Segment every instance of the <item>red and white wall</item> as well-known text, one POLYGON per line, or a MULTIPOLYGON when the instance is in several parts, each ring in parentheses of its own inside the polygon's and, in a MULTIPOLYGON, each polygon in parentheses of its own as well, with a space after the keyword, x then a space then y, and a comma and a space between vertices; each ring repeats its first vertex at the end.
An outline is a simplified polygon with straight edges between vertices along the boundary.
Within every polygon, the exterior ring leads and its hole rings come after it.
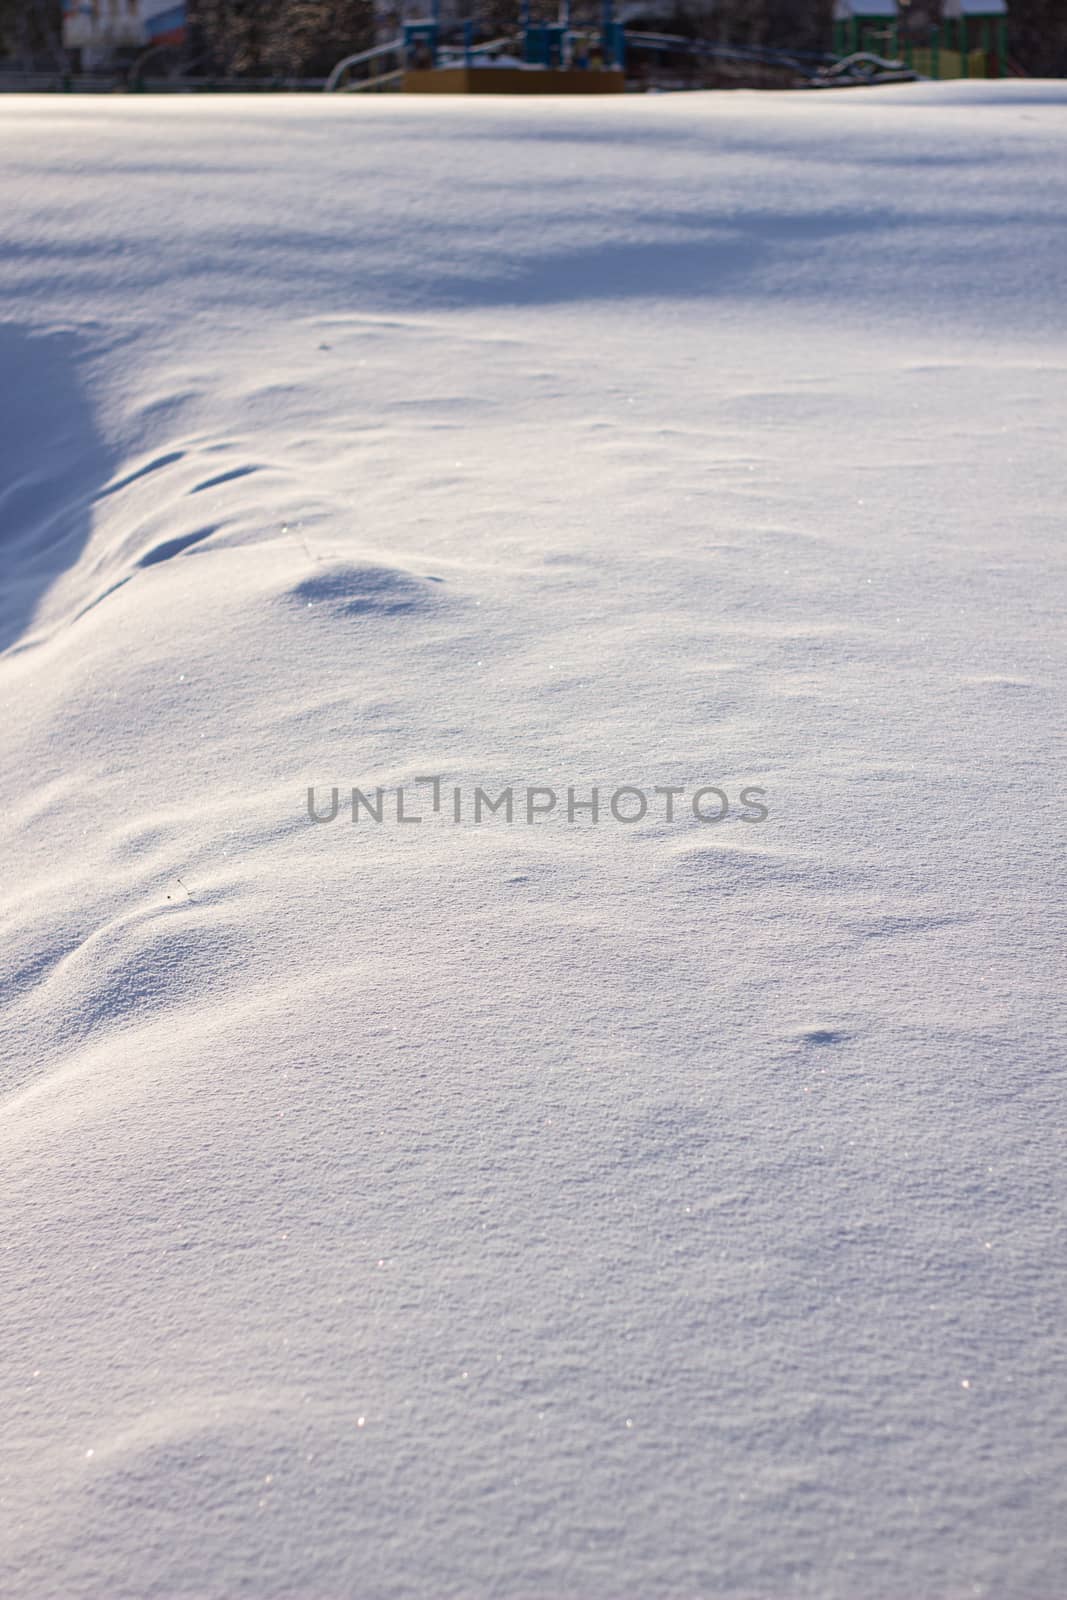
POLYGON ((105 66, 118 50, 145 49, 155 44, 180 44, 185 39, 186 19, 186 0, 65 0, 63 34, 64 43, 67 48, 80 50, 84 67, 105 66))

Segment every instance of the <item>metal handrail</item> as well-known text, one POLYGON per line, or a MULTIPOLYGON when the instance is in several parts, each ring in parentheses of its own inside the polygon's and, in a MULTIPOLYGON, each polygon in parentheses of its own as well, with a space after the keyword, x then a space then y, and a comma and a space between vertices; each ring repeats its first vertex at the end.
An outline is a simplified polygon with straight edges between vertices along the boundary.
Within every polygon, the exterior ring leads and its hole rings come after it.
POLYGON ((513 32, 484 42, 473 42, 468 46, 461 43, 457 44, 445 44, 441 46, 441 53, 463 56, 467 52, 473 55, 481 55, 508 46, 514 46, 521 43, 522 35, 513 32))
MULTIPOLYGON (((396 80, 404 74, 402 69, 340 87, 340 79, 350 69, 391 54, 400 54, 404 48, 404 40, 400 38, 344 58, 335 65, 326 81, 325 92, 360 92, 396 80)), ((442 46, 441 54, 461 58, 467 53, 480 55, 512 45, 522 36, 513 33, 467 46, 459 44, 442 46)))
POLYGON ((359 80, 353 83, 345 85, 342 89, 335 91, 341 93, 358 93, 373 92, 379 90, 388 84, 400 81, 405 75, 405 69, 401 68, 375 77, 359 80))
POLYGON ((398 37, 391 41, 351 55, 338 62, 327 78, 324 92, 335 92, 342 74, 348 69, 388 54, 395 53, 402 49, 402 39, 398 37))

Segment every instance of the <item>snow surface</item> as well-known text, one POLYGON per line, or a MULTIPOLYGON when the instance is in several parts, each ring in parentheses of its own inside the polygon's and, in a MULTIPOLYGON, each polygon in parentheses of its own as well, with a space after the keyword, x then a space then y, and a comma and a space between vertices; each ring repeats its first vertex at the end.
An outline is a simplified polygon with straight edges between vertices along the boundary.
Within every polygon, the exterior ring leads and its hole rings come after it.
POLYGON ((1064 1022, 1055 743, 1062 737, 1065 85, 1009 82, 836 93, 542 100, 4 97, 0 102, 3 811, 3 1024, 0 1591, 8 1600, 662 1600, 942 1600, 1063 1596, 1066 1463, 1059 1039, 1064 1022), (766 788, 767 822, 665 820, 660 796, 641 823, 434 816, 416 777, 462 788, 636 786, 766 788), (406 789, 421 824, 308 820, 307 786, 406 789))

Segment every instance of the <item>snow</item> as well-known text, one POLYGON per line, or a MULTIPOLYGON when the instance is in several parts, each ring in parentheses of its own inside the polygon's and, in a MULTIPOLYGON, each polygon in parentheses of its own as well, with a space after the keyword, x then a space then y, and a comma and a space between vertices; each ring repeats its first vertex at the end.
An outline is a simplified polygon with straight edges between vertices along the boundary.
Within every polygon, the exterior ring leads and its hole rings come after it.
POLYGON ((898 14, 897 0, 835 0, 834 9, 834 20, 848 20, 854 17, 861 18, 886 18, 895 19, 898 14))
POLYGON ((779 1599, 1052 1600, 1064 1560, 1062 1114, 1055 1074, 1063 1022, 1056 742, 1062 731, 1065 86, 1011 82, 844 92, 553 99, 4 97, 0 105, 3 612, 3 1024, 0 1593, 17 1600, 779 1599), (472 820, 474 790, 512 785, 517 814, 472 820), (621 785, 647 791, 648 815, 623 824, 606 807, 621 785), (730 817, 702 824, 689 803, 701 786, 726 791, 730 817), (386 791, 381 825, 345 810, 351 786, 386 791), (335 822, 308 820, 307 787, 342 793, 335 822), (555 812, 525 822, 527 787, 558 793, 555 812), (742 787, 766 790, 767 821, 741 819, 742 787), (600 785, 601 821, 564 810, 600 785), (670 823, 657 786, 684 790, 670 823))
POLYGON ((945 0, 942 16, 949 19, 972 16, 978 17, 987 16, 1006 16, 1008 12, 1006 0, 945 0))

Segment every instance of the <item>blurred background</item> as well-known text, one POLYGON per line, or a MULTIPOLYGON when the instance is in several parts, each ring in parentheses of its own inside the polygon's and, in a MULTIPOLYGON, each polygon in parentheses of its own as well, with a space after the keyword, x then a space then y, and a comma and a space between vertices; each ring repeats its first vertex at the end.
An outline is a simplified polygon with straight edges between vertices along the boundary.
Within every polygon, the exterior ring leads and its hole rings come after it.
MULTIPOLYGON (((0 0, 0 88, 320 88, 338 61, 398 34, 404 22, 424 13, 474 41, 505 40, 533 17, 582 25, 601 26, 602 0, 574 1, 539 6, 526 0, 427 0, 427 4, 398 0, 0 0)), ((1066 76, 1067 72, 1067 4, 1062 0, 626 0, 614 7, 615 20, 638 37, 656 36, 666 42, 628 50, 626 68, 629 87, 793 87, 816 69, 858 50, 901 59, 923 76, 1066 76), (958 48, 961 23, 971 29, 964 61, 958 48)))

